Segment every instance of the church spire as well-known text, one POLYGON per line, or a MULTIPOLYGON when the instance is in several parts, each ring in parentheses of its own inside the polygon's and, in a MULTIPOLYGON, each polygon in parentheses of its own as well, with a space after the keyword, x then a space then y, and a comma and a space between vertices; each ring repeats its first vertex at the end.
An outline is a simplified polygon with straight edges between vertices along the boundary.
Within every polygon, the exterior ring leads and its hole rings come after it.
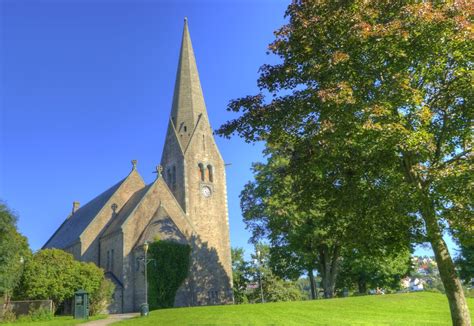
POLYGON ((180 54, 175 85, 171 115, 171 121, 178 136, 182 149, 186 148, 192 136, 194 130, 199 120, 205 120, 198 123, 207 123, 207 114, 193 49, 188 27, 187 19, 185 17, 180 54))

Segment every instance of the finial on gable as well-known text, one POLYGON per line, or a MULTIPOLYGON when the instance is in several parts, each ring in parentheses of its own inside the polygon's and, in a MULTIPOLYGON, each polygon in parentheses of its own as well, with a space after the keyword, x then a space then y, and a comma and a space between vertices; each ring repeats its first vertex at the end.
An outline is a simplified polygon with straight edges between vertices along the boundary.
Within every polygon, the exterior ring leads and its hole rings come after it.
POLYGON ((157 174, 157 179, 159 179, 162 175, 163 167, 161 165, 157 165, 154 172, 152 172, 157 174))
POLYGON ((187 19, 188 21, 187 17, 184 17, 184 22, 187 23, 187 19))
POLYGON ((131 161, 132 165, 132 170, 136 170, 137 164, 137 159, 136 161, 135 159, 131 161))

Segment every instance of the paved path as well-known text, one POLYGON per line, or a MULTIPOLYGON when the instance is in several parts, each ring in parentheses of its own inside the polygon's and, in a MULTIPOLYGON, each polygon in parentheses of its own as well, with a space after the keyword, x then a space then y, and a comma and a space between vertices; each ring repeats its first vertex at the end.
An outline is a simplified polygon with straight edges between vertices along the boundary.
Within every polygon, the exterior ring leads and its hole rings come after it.
POLYGON ((80 325, 89 326, 103 326, 111 324, 122 320, 129 319, 135 317, 139 315, 139 313, 129 313, 127 314, 113 314, 109 315, 106 319, 97 320, 82 324, 80 325))

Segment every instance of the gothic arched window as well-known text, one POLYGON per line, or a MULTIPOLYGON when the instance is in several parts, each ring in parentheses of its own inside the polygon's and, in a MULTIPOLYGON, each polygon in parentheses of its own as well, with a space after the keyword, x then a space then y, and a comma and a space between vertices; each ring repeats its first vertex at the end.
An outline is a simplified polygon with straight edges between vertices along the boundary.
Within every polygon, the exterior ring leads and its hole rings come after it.
POLYGON ((213 169, 212 165, 208 165, 207 167, 208 171, 208 175, 210 183, 211 182, 213 182, 213 169))
POLYGON ((204 165, 201 163, 198 164, 200 179, 202 181, 204 181, 205 177, 205 172, 204 165))

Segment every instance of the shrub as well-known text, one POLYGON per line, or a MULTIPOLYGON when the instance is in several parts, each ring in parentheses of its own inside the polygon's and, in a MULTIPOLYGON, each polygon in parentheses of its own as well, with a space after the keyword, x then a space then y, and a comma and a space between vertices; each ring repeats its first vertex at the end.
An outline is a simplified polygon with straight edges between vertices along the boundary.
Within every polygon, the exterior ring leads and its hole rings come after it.
MULTIPOLYGON (((28 321, 40 321, 51 320, 55 317, 52 311, 46 308, 38 308, 40 309, 31 310, 26 317, 27 317, 28 321)), ((23 321, 22 317, 18 318, 23 321)))
POLYGON ((101 280, 99 288, 91 294, 90 305, 90 315, 94 316, 99 314, 105 311, 108 305, 112 301, 115 285, 109 280, 105 278, 101 280))
POLYGON ((21 279, 20 286, 15 289, 15 297, 19 299, 25 299, 29 300, 36 299, 51 299, 53 302, 53 310, 61 305, 65 300, 73 297, 75 291, 83 289, 90 294, 91 313, 94 314, 100 313, 102 307, 106 306, 111 297, 110 292, 113 292, 113 286, 105 281, 103 270, 92 263, 88 263, 76 261, 71 254, 58 249, 46 249, 35 253, 31 260, 26 261, 24 272, 21 279))
POLYGON ((4 312, 2 320, 2 322, 8 323, 9 322, 13 322, 17 319, 15 314, 12 310, 7 308, 4 312))

